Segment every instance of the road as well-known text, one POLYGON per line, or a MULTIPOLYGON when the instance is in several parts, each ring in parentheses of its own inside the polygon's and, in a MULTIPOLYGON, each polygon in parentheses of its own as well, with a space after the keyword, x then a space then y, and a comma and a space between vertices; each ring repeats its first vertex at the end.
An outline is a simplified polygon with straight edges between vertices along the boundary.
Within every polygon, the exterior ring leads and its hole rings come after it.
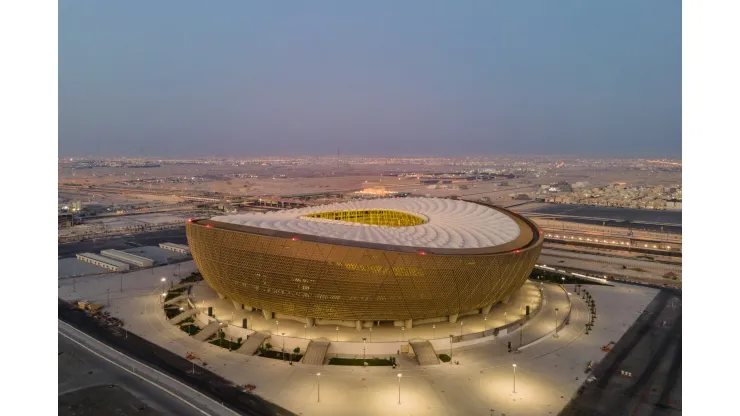
POLYGON ((595 367, 593 374, 597 380, 585 384, 580 395, 573 399, 561 414, 565 416, 590 415, 621 415, 646 416, 677 415, 681 414, 681 341, 682 327, 681 296, 680 291, 662 290, 647 307, 638 319, 604 359, 595 367))
POLYGON ((184 227, 174 229, 148 232, 122 237, 102 238, 58 245, 58 254, 59 258, 75 257, 75 253, 86 252, 96 252, 106 249, 116 249, 120 250, 134 247, 135 245, 156 246, 160 243, 167 242, 171 242, 181 244, 187 244, 184 227))
POLYGON ((607 218, 615 220, 634 221, 645 223, 657 223, 670 224, 680 229, 682 222, 682 211, 667 211, 612 207, 602 207, 585 205, 569 204, 547 204, 532 209, 531 212, 544 214, 563 215, 578 217, 607 218))
POLYGON ((209 398, 162 374, 118 352, 60 321, 58 333, 59 343, 59 398, 60 414, 103 413, 112 409, 126 409, 142 411, 142 405, 151 408, 146 414, 199 415, 233 415, 237 414, 209 398), (105 394, 100 393, 101 389, 111 391, 105 394))

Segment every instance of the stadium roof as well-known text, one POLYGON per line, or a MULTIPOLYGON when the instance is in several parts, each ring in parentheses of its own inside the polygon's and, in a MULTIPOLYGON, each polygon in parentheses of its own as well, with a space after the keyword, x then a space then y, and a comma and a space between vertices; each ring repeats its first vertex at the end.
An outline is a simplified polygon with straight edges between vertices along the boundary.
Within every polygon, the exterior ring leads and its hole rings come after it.
POLYGON ((494 247, 514 242, 522 233, 522 224, 506 213, 484 205, 459 200, 432 198, 394 198, 386 199, 361 200, 303 208, 264 213, 250 213, 213 217, 211 221, 320 237, 394 246, 421 247, 448 249, 468 249, 494 247), (306 217, 312 214, 331 212, 356 211, 358 210, 384 210, 400 212, 420 217, 426 222, 411 226, 382 226, 330 219, 306 217))

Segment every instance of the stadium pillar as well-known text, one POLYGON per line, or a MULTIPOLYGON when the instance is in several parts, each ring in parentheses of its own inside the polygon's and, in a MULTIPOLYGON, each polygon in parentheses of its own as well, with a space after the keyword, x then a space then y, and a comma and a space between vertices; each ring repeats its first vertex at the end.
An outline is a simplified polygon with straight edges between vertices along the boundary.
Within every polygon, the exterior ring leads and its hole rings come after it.
POLYGON ((306 324, 308 327, 312 327, 315 326, 315 318, 307 317, 306 320, 306 324))
POLYGON ((502 305, 503 304, 507 304, 510 298, 510 296, 507 297, 501 300, 502 305))
POLYGON ((448 316, 448 321, 451 323, 455 323, 457 322, 458 314, 452 314, 448 316))
POLYGON ((355 323, 356 330, 361 331, 362 329, 362 321, 358 320, 356 320, 355 323))
POLYGON ((272 319, 272 311, 264 310, 263 308, 262 313, 264 318, 268 320, 272 319))
POLYGON ((222 300, 226 299, 226 297, 220 293, 218 293, 218 296, 220 300, 222 300))
POLYGON ((489 304, 491 305, 484 306, 482 309, 481 313, 484 315, 488 315, 493 306, 493 304, 489 304))
POLYGON ((405 324, 404 326, 409 329, 411 329, 413 326, 413 320, 411 319, 407 319, 406 321, 405 319, 405 324))
POLYGON ((242 309, 242 304, 239 303, 233 300, 232 299, 232 303, 236 311, 242 309))

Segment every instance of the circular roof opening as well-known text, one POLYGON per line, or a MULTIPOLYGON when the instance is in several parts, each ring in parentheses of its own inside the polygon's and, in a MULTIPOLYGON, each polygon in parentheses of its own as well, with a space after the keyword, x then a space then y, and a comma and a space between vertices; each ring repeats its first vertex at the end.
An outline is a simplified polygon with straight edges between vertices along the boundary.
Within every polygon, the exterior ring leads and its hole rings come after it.
POLYGON ((427 220, 417 215, 395 210, 383 209, 357 209, 355 210, 348 210, 330 211, 313 213, 301 216, 305 218, 316 218, 369 225, 389 227, 406 227, 424 224, 427 220))

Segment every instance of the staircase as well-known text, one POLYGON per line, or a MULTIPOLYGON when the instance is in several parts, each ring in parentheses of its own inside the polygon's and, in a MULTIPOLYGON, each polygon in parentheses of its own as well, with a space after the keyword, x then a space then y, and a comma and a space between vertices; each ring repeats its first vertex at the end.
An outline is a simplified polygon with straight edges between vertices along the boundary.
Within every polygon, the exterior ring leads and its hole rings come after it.
POLYGON ((243 341, 242 345, 236 350, 236 352, 247 355, 254 355, 257 351, 259 347, 263 344, 265 340, 269 339, 272 336, 266 332, 256 332, 250 335, 249 335, 248 339, 243 341))
POLYGON ((301 361, 303 364, 312 365, 323 365, 325 359, 326 353, 331 342, 326 339, 318 339, 314 340, 311 340, 301 361))
POLYGON ((424 366, 427 365, 434 365, 439 364, 439 359, 431 343, 427 340, 416 340, 409 342, 420 365, 424 366))

